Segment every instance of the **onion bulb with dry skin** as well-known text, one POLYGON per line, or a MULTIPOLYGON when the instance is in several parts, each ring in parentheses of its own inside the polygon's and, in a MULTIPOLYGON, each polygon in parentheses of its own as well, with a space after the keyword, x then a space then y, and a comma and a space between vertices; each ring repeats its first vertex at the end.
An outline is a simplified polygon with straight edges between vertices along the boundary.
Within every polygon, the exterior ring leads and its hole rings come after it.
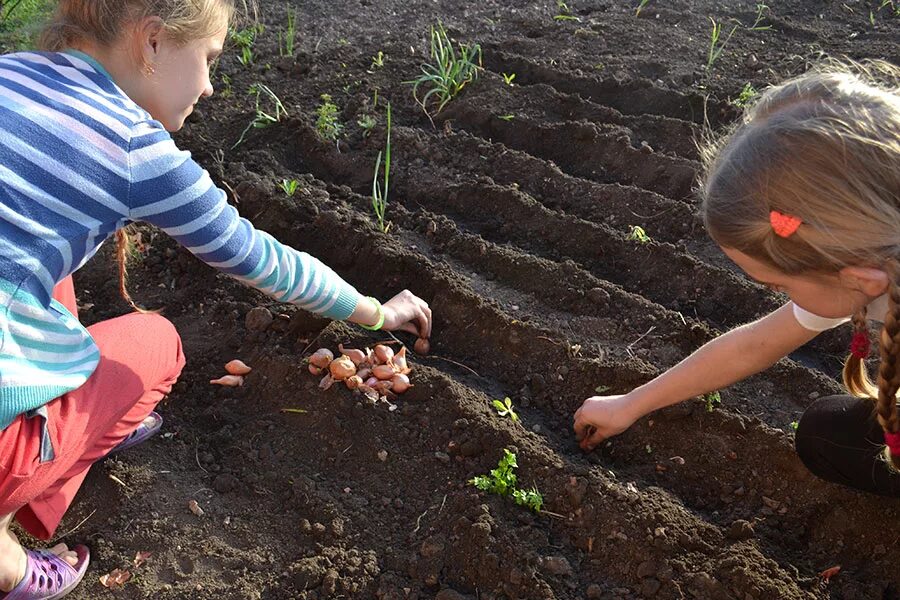
POLYGON ((372 374, 372 370, 369 366, 358 369, 356 374, 364 381, 368 379, 372 374))
POLYGON ((375 346, 374 350, 375 354, 378 364, 389 364, 394 355, 393 349, 385 345, 380 344, 375 346))
POLYGON ((411 370, 408 366, 406 356, 406 346, 403 346, 399 352, 393 357, 393 364, 396 370, 400 373, 404 374, 408 374, 411 370))
POLYGON ((372 372, 375 377, 380 380, 390 380, 394 376, 395 372, 392 366, 388 365, 378 365, 372 369, 372 372))
POLYGON ((373 388, 379 381, 375 376, 371 377, 366 380, 364 385, 368 387, 373 388))
POLYGON ((237 375, 227 375, 217 379, 210 380, 210 384, 220 385, 230 387, 237 387, 243 385, 244 377, 237 375))
POLYGON ((430 350, 430 341, 426 338, 418 338, 414 345, 414 349, 417 354, 423 355, 427 355, 430 350))
POLYGON ((332 352, 326 348, 320 348, 309 357, 309 363, 321 369, 328 367, 334 357, 332 352))
POLYGON ((348 356, 354 364, 354 365, 358 366, 366 360, 367 356, 365 352, 361 350, 357 349, 345 349, 341 343, 338 347, 340 352, 344 355, 348 356))
POLYGON ((324 370, 324 369, 318 367, 313 364, 309 364, 308 367, 310 373, 316 376, 317 376, 321 375, 324 370))
POLYGON ((361 385, 364 383, 361 377, 357 375, 352 375, 354 376, 349 377, 345 380, 345 384, 348 389, 353 390, 357 389, 361 385))
POLYGON ((330 362, 329 369, 331 374, 334 379, 341 381, 356 374, 356 368, 351 359, 345 355, 330 362))
POLYGON ((237 375, 239 376, 247 374, 253 369, 240 360, 234 359, 226 364, 225 367, 226 372, 232 375, 237 375))
POLYGON ((408 378, 406 375, 397 373, 392 379, 392 391, 398 393, 402 393, 408 390, 411 386, 408 378))

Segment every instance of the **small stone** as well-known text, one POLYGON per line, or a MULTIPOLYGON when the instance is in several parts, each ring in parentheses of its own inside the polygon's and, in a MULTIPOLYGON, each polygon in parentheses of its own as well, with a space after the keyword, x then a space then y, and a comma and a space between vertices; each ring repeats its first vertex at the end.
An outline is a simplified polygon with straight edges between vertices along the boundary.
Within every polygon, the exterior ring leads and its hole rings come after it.
POLYGON ((816 391, 814 391, 810 393, 809 392, 808 397, 809 399, 814 400, 818 399, 820 397, 820 393, 816 391))
POLYGON ((588 600, 600 600, 603 596, 603 590, 601 586, 597 584, 590 584, 587 588, 585 592, 586 596, 588 600))
POLYGON ((755 533, 751 523, 742 519, 738 519, 731 523, 727 532, 728 539, 735 540, 745 540, 754 537, 755 533))
POLYGON ((378 459, 382 462, 386 461, 388 457, 388 452, 385 450, 380 450, 377 454, 378 459))
POLYGON ((563 576, 571 576, 573 572, 570 563, 565 557, 557 556, 550 556, 548 557, 542 557, 541 564, 543 570, 552 575, 563 576))
POLYGON ((248 312, 245 318, 245 328, 250 331, 261 332, 267 330, 274 320, 272 313, 266 307, 255 307, 248 312))
POLYGON ((451 459, 449 455, 443 452, 438 451, 434 453, 435 458, 436 458, 441 462, 445 464, 449 463, 451 459))
POLYGON ((301 532, 306 533, 310 533, 312 530, 312 525, 308 519, 305 518, 300 520, 300 526, 301 532))
POLYGON ((312 525, 312 529, 314 533, 319 534, 321 534, 325 533, 326 529, 325 525, 317 522, 312 525))
POLYGON ((591 288, 587 293, 587 297, 593 302, 597 304, 607 304, 610 300, 610 296, 608 292, 603 289, 599 287, 591 288))

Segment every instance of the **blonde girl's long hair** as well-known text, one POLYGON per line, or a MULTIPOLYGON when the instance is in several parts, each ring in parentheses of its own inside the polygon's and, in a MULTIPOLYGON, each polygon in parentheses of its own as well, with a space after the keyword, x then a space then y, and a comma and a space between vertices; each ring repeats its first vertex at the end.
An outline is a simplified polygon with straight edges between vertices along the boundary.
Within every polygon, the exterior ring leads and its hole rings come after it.
MULTIPOLYGON (((41 34, 39 45, 45 51, 59 51, 76 46, 81 42, 89 42, 106 48, 117 41, 130 23, 136 23, 148 17, 159 17, 168 33, 179 45, 214 35, 221 29, 223 23, 230 23, 236 17, 236 10, 240 7, 239 17, 246 19, 256 18, 256 0, 240 0, 240 6, 236 6, 236 0, 60 0, 53 16, 41 34)), ((127 289, 127 261, 131 246, 127 229, 118 229, 116 235, 120 294, 135 311, 147 312, 134 303, 127 289)))
MULTIPOLYGON (((736 249, 788 275, 836 273, 845 266, 874 266, 887 271, 889 308, 880 337, 881 362, 876 386, 870 381, 864 361, 851 354, 846 360, 842 374, 846 387, 854 396, 875 398, 875 413, 886 432, 900 431, 896 393, 900 387, 900 153, 900 69, 881 60, 858 63, 828 61, 795 78, 766 90, 726 134, 703 148, 705 175, 701 183, 702 213, 710 236, 721 246, 736 249), (768 216, 774 210, 801 218, 803 224, 787 239, 774 233, 768 216)), ((865 310, 851 318, 856 332, 867 335, 865 310)), ((891 456, 886 447, 885 454, 893 468, 900 468, 900 456, 891 456)))

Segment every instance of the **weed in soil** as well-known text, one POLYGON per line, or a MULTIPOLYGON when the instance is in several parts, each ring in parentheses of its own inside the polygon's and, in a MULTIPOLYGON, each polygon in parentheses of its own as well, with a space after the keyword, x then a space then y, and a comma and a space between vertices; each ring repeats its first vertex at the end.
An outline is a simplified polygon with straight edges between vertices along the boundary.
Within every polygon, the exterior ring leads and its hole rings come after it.
POLYGON ((479 44, 458 44, 458 54, 442 23, 438 22, 436 26, 431 26, 430 55, 433 62, 422 66, 422 74, 416 79, 405 83, 413 84, 413 96, 428 116, 432 117, 428 105, 433 99, 437 105, 434 115, 439 114, 450 101, 457 96, 466 85, 476 80, 482 67, 482 50, 479 44), (418 95, 419 87, 429 88, 421 100, 418 95))
POLYGON ((499 461, 496 469, 491 470, 488 476, 476 476, 469 481, 470 484, 483 491, 505 497, 512 497, 516 504, 527 507, 535 512, 540 512, 543 505, 543 496, 534 486, 529 490, 524 490, 517 488, 517 477, 514 471, 518 466, 516 455, 504 448, 504 454, 499 461))

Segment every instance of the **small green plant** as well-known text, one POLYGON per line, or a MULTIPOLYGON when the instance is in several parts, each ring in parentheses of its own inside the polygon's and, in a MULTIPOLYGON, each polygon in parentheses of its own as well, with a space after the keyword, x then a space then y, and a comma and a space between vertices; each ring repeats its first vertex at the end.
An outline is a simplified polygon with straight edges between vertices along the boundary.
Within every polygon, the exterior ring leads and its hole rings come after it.
POLYGON ((571 10, 567 4, 564 0, 557 0, 558 14, 553 17, 555 21, 573 21, 580 22, 580 18, 576 16, 571 14, 571 10))
POLYGON ((265 128, 275 123, 280 121, 283 117, 288 116, 288 112, 279 98, 272 90, 263 84, 257 83, 250 86, 248 93, 255 97, 255 113, 254 117, 245 129, 238 140, 232 147, 233 149, 243 142, 247 134, 252 129, 257 128, 265 128), (262 108, 262 98, 263 96, 271 101, 274 107, 274 114, 265 112, 262 108))
POLYGON ((715 391, 703 395, 703 400, 704 400, 707 412, 712 413, 715 409, 717 407, 721 405, 721 399, 719 391, 715 391))
POLYGON ((253 60, 253 46, 257 35, 260 31, 260 25, 240 30, 231 30, 230 34, 230 38, 240 50, 240 55, 237 60, 244 66, 252 64, 253 60))
POLYGON ((363 131, 363 136, 368 137, 376 125, 377 121, 373 116, 368 114, 363 114, 356 122, 363 131))
POLYGON ((519 417, 515 411, 511 399, 505 396, 504 400, 493 400, 492 404, 497 411, 499 416, 503 417, 508 415, 513 422, 519 422, 519 417))
POLYGON ((497 118, 508 122, 513 120, 515 116, 514 114, 507 114, 505 115, 498 115, 497 118))
POLYGON ((223 98, 230 98, 233 94, 232 81, 229 75, 222 73, 221 78, 223 88, 220 94, 223 98))
POLYGON ((285 57, 293 57, 296 34, 296 29, 295 25, 296 15, 294 10, 288 8, 285 31, 279 31, 279 55, 285 57))
POLYGON ((388 102, 386 112, 386 142, 384 154, 383 187, 379 181, 381 170, 382 152, 379 151, 376 161, 372 190, 372 205, 377 221, 379 229, 384 233, 387 233, 390 227, 390 223, 385 223, 385 215, 388 198, 391 163, 391 128, 392 124, 391 115, 391 106, 388 102))
POLYGON ((343 132, 344 126, 337 118, 338 112, 338 108, 332 101, 331 95, 327 94, 321 94, 322 105, 321 103, 316 111, 317 116, 316 129, 320 137, 327 141, 336 141, 343 132))
POLYGON ((751 83, 747 82, 739 94, 737 98, 729 101, 730 104, 738 108, 743 108, 750 104, 752 100, 756 97, 758 93, 751 83))
POLYGON ((514 81, 516 77, 516 73, 508 74, 504 72, 504 73, 501 74, 505 84, 509 86, 512 86, 514 81))
POLYGON ((626 236, 626 239, 630 241, 636 241, 642 244, 650 243, 651 239, 646 233, 644 229, 640 226, 631 225, 629 232, 626 236))
POLYGON ((413 85, 413 95, 416 101, 431 118, 428 106, 433 97, 437 104, 434 114, 438 114, 451 100, 457 96, 466 85, 476 80, 481 69, 482 51, 479 44, 458 44, 458 53, 455 49, 442 23, 436 25, 431 27, 430 55, 433 63, 421 66, 422 74, 417 79, 405 82, 413 85), (418 93, 422 85, 429 89, 420 100, 418 93))
POLYGON ((790 429, 796 432, 799 424, 798 421, 792 421, 789 425, 790 429))
POLYGON ((504 454, 499 461, 496 469, 491 470, 488 476, 476 476, 468 482, 482 491, 499 495, 503 497, 511 496, 518 505, 525 506, 536 512, 540 512, 543 505, 543 497, 534 485, 530 490, 521 490, 516 487, 517 477, 514 471, 518 466, 515 454, 504 448, 504 454))
POLYGON ((650 0, 641 0, 638 6, 636 7, 635 12, 635 17, 641 16, 640 15, 641 11, 648 5, 650 0))
POLYGON ((708 17, 712 24, 712 28, 710 36, 710 43, 707 54, 707 59, 706 70, 708 74, 711 71, 714 64, 721 55, 730 40, 738 29, 742 27, 749 31, 764 31, 772 29, 771 25, 762 25, 769 7, 765 4, 761 3, 756 3, 756 16, 753 24, 748 27, 743 26, 738 20, 733 25, 727 35, 723 36, 723 24, 719 23, 713 17, 708 17))
POLYGON ((374 71, 377 68, 384 68, 384 60, 385 56, 382 51, 378 51, 376 55, 372 57, 372 63, 371 61, 370 71, 374 71))
POLYGON ((281 188, 287 196, 292 197, 294 196, 297 190, 299 185, 299 181, 295 179, 283 179, 280 184, 281 188))

